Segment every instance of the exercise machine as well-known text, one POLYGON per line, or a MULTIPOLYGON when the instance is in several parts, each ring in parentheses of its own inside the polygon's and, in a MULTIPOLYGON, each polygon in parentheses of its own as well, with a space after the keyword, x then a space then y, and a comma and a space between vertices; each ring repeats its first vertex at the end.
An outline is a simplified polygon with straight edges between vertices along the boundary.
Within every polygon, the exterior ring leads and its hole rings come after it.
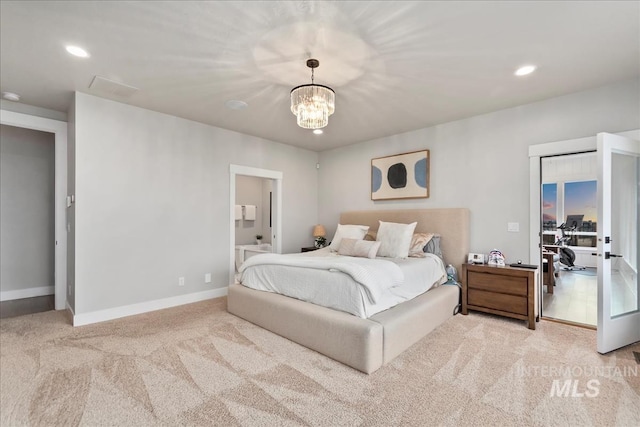
MULTIPOLYGON (((560 257, 559 260, 562 270, 583 270, 586 268, 582 266, 576 266, 574 262, 576 257, 574 251, 568 247, 568 243, 571 239, 574 231, 578 228, 578 224, 576 220, 573 220, 569 226, 566 222, 557 227, 557 228, 561 230, 561 237, 558 238, 555 243, 559 248, 558 252, 560 257)), ((570 218, 568 217, 568 223, 570 218)), ((582 218, 580 218, 581 223, 582 218)))

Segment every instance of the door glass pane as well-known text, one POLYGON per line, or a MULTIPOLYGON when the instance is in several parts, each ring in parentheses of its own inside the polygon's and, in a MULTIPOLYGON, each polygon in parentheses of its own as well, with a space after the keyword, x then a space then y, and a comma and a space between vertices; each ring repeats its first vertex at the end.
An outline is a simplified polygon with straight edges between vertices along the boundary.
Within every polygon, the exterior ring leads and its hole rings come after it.
POLYGON ((612 241, 611 248, 612 257, 611 268, 611 309, 612 317, 638 310, 639 303, 638 292, 638 278, 636 273, 638 266, 638 228, 639 212, 638 205, 640 188, 639 177, 640 163, 639 158, 635 156, 612 153, 612 189, 611 193, 612 201, 611 209, 612 213, 611 226, 612 241))

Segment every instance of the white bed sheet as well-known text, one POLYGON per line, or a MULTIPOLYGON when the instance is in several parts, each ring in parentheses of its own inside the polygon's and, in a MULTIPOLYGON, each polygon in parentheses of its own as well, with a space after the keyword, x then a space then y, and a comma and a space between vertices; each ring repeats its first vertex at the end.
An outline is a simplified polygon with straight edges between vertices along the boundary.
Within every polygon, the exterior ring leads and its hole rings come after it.
MULTIPOLYGON (((366 318, 413 298, 446 281, 446 273, 443 261, 433 254, 425 254, 426 258, 413 258, 401 259, 379 258, 397 263, 404 275, 404 284, 387 289, 374 304, 370 302, 363 287, 346 274, 338 271, 329 271, 277 265, 262 265, 249 267, 243 271, 239 281, 243 285, 253 289, 277 293, 330 308, 347 312, 362 318, 366 318)), ((324 248, 316 251, 297 254, 295 256, 330 256, 343 257, 324 248)))

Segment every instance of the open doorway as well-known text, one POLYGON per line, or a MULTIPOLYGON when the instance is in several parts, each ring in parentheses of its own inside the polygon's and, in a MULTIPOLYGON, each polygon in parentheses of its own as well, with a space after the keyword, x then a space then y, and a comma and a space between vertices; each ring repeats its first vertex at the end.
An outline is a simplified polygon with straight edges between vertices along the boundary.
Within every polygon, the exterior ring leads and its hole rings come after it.
POLYGON ((596 261, 597 241, 597 169, 595 152, 583 153, 544 157, 541 159, 542 233, 541 232, 543 262, 542 269, 542 315, 545 317, 593 327, 597 325, 597 265, 596 261))
POLYGON ((235 226, 235 259, 236 273, 245 260, 257 254, 273 252, 272 239, 272 210, 273 180, 254 176, 236 175, 235 226))
POLYGON ((2 110, 0 117, 0 124, 14 127, 46 132, 54 135, 55 146, 54 150, 55 161, 54 216, 54 272, 55 310, 61 310, 67 308, 67 239, 66 214, 67 178, 67 122, 29 115, 10 111, 2 110))
POLYGON ((0 306, 0 317, 4 318, 52 310, 54 309, 55 281, 55 214, 54 210, 55 172, 55 139, 52 133, 0 124, 0 306))
MULTIPOLYGON (((548 313, 542 308, 545 295, 548 290, 548 285, 543 282, 544 274, 544 252, 545 248, 543 219, 542 215, 543 209, 543 189, 542 168, 543 158, 559 158, 563 156, 595 152, 597 148, 596 136, 534 145, 529 147, 530 185, 530 262, 540 266, 541 276, 540 285, 538 289, 538 299, 539 309, 543 317, 547 318, 548 313)), ((624 274, 616 274, 616 269, 622 270, 624 265, 615 257, 611 264, 611 280, 612 288, 624 299, 624 274), (622 279, 617 285, 615 281, 622 277, 622 279)), ((582 258, 578 258, 577 253, 575 264, 579 266, 589 266, 589 259, 602 259, 601 251, 590 251, 586 249, 582 251, 582 258), (595 252, 598 256, 591 258, 595 252)), ((640 130, 620 132, 619 135, 631 137, 637 140, 640 136, 640 130)), ((587 268, 583 270, 573 269, 573 275, 565 274, 567 278, 577 278, 580 271, 586 271, 585 276, 590 273, 587 268)), ((589 236, 569 235, 570 239, 584 239, 589 236)), ((567 218, 564 212, 556 220, 567 222, 567 218)), ((596 318, 601 317, 601 308, 596 308, 596 318)), ((596 276, 597 289, 601 292, 599 280, 596 276)), ((553 288, 554 292, 563 284, 559 283, 553 288)), ((617 211, 624 208, 611 206, 617 211)), ((578 323, 584 326, 584 323, 568 321, 570 323, 578 323)), ((596 303, 601 302, 596 295, 596 303)), ((610 302, 615 305, 615 300, 610 302)), ((549 238, 557 238, 557 235, 549 238)), ((596 273, 600 275, 600 269, 596 273)), ((561 270, 558 274, 564 274, 561 270)), ((612 307, 612 313, 616 312, 612 307)), ((556 231, 561 235, 560 230, 556 231)), ((585 283, 584 286, 590 286, 585 283)))
POLYGON ((257 251, 261 245, 269 245, 269 252, 281 253, 281 215, 282 203, 281 199, 283 172, 230 164, 230 197, 229 201, 230 239, 229 285, 235 283, 237 268, 236 264, 237 248, 236 242, 250 245, 254 241, 257 251), (262 237, 258 243, 257 235, 262 237), (239 188, 241 194, 239 199, 238 192, 239 188))

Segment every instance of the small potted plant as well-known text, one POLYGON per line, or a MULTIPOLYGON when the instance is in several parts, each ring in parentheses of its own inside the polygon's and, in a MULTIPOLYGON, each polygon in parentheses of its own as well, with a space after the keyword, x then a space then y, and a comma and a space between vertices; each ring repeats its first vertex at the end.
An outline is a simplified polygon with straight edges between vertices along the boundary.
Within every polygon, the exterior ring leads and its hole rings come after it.
POLYGON ((263 236, 260 234, 258 234, 254 237, 256 237, 256 242, 259 246, 262 242, 262 240, 263 236))

